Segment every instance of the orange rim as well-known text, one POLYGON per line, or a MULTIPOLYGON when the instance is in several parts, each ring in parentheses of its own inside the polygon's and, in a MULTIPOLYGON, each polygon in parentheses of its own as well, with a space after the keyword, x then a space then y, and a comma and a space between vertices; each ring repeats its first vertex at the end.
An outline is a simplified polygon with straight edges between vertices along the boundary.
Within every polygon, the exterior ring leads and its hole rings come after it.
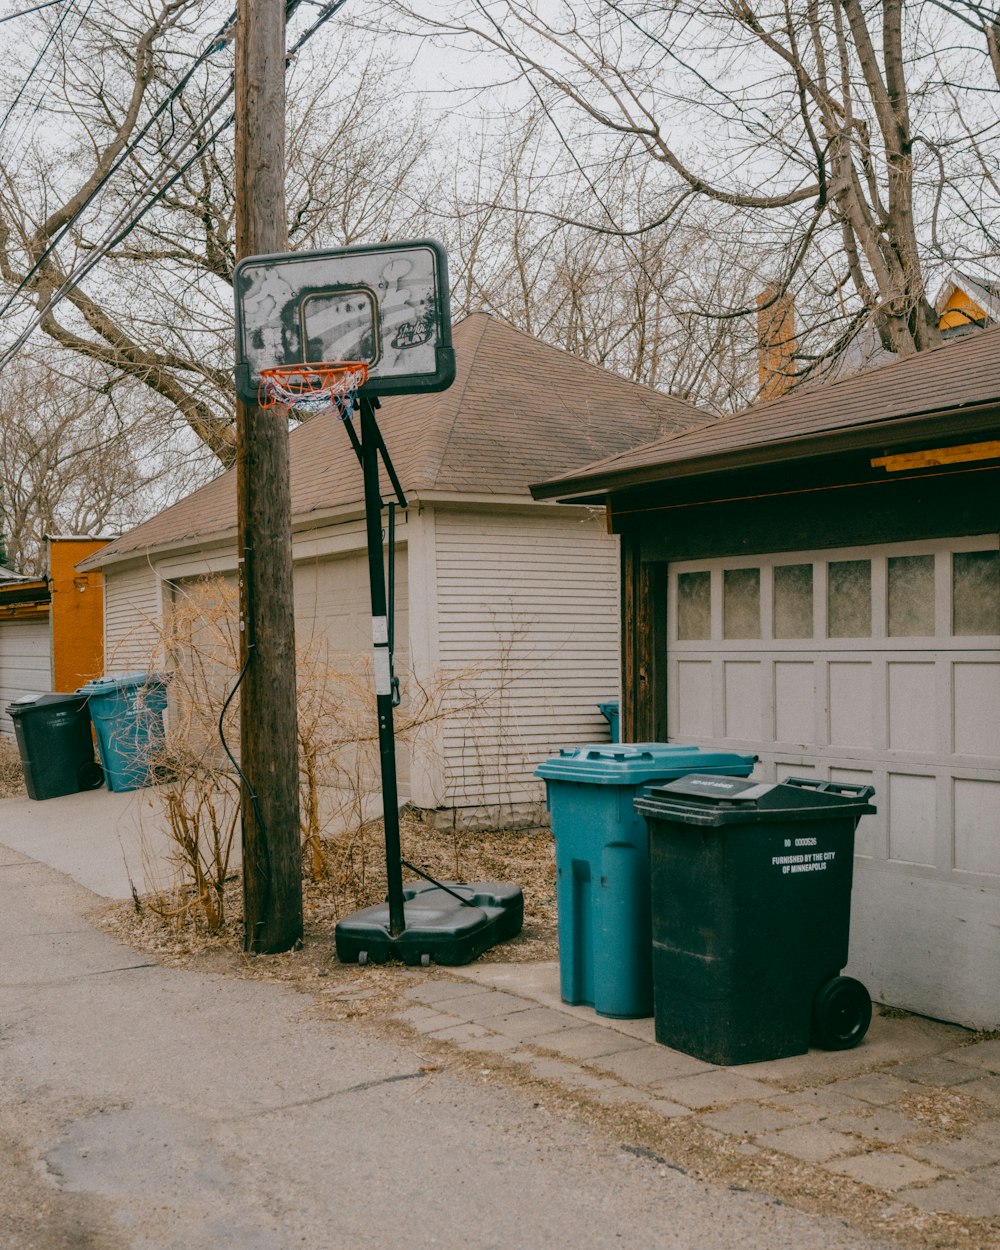
POLYGON ((278 366, 261 370, 257 404, 262 408, 281 406, 293 408, 304 403, 313 408, 327 400, 330 406, 338 406, 338 402, 364 385, 368 375, 367 363, 358 361, 350 361, 278 366))

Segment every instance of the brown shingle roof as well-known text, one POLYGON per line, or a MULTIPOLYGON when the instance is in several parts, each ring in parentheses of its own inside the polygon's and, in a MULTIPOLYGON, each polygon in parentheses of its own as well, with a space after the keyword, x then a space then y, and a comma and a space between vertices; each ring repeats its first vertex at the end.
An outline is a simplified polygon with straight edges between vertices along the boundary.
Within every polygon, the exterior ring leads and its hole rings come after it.
POLYGON ((835 451, 837 442, 875 445, 900 433, 902 423, 919 418, 1000 406, 1000 331, 999 327, 971 334, 941 347, 818 387, 750 407, 730 417, 688 431, 663 437, 543 482, 531 489, 535 498, 577 499, 684 474, 719 471, 752 463, 771 463, 835 451))
MULTIPOLYGON (((379 412, 379 423, 404 490, 411 495, 434 491, 529 497, 528 483, 705 421, 706 416, 688 403, 621 378, 521 332, 481 312, 468 317, 455 327, 456 381, 443 393, 386 398, 379 412)), ((362 474, 338 417, 326 413, 294 429, 289 446, 293 518, 298 522, 310 514, 362 502, 362 474)), ((235 471, 229 471, 115 541, 79 567, 95 567, 134 552, 161 549, 232 530, 236 524, 235 471)))

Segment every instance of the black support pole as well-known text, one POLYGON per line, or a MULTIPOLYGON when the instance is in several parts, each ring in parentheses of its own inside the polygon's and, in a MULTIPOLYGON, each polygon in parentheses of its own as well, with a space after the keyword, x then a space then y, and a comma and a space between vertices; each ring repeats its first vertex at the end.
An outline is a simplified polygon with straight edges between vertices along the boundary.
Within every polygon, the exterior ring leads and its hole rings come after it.
POLYGON ((405 928, 393 717, 391 667, 382 532, 382 505, 378 468, 381 437, 375 417, 376 400, 362 395, 360 399, 361 455, 363 474, 372 615, 373 648, 384 817, 390 936, 399 936, 405 928))

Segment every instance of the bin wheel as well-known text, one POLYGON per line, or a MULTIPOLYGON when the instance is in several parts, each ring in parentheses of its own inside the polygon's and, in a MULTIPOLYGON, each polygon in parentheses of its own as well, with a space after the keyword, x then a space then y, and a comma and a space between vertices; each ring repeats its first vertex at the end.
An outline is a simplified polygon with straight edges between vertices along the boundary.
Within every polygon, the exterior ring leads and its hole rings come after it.
POLYGON ((363 950, 358 953, 357 963, 361 966, 367 965, 369 958, 368 950, 363 950))
POLYGON ((421 954, 420 959, 420 965, 423 967, 428 967, 431 961, 430 954, 425 952, 421 954))
POLYGON ((79 767, 77 777, 79 786, 81 791, 88 791, 98 788, 104 784, 104 772, 100 764, 91 761, 84 763, 79 767))
POLYGON ((814 1045, 827 1050, 846 1050, 857 1046, 868 1032, 872 1014, 871 999, 865 986, 853 977, 837 976, 824 983, 817 992, 813 1006, 811 1039, 814 1045))

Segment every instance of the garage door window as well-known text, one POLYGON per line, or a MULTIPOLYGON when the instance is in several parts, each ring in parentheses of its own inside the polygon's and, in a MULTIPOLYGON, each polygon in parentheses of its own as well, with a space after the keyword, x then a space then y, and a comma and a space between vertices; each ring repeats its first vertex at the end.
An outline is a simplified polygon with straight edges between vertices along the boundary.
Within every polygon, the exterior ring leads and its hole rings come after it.
POLYGON ((723 581, 724 638, 729 639, 759 639, 761 635, 760 610, 760 570, 756 568, 725 569, 723 581))
POLYGON ((1000 553, 993 551, 954 552, 952 568, 952 599, 953 633, 957 636, 990 636, 1000 634, 1000 553))
POLYGON ((678 638, 682 640, 708 640, 711 636, 711 575, 708 571, 679 574, 677 580, 677 622, 678 638))
POLYGON ((813 637, 813 566, 809 564, 775 565, 773 572, 773 591, 774 637, 781 639, 804 639, 813 637))
POLYGON ((830 563, 828 567, 828 637, 833 638, 868 638, 871 634, 871 563, 866 560, 851 560, 830 563))
POLYGON ((891 637, 929 637, 935 634, 935 597, 934 593, 935 559, 933 555, 890 556, 887 561, 888 632, 891 637))

